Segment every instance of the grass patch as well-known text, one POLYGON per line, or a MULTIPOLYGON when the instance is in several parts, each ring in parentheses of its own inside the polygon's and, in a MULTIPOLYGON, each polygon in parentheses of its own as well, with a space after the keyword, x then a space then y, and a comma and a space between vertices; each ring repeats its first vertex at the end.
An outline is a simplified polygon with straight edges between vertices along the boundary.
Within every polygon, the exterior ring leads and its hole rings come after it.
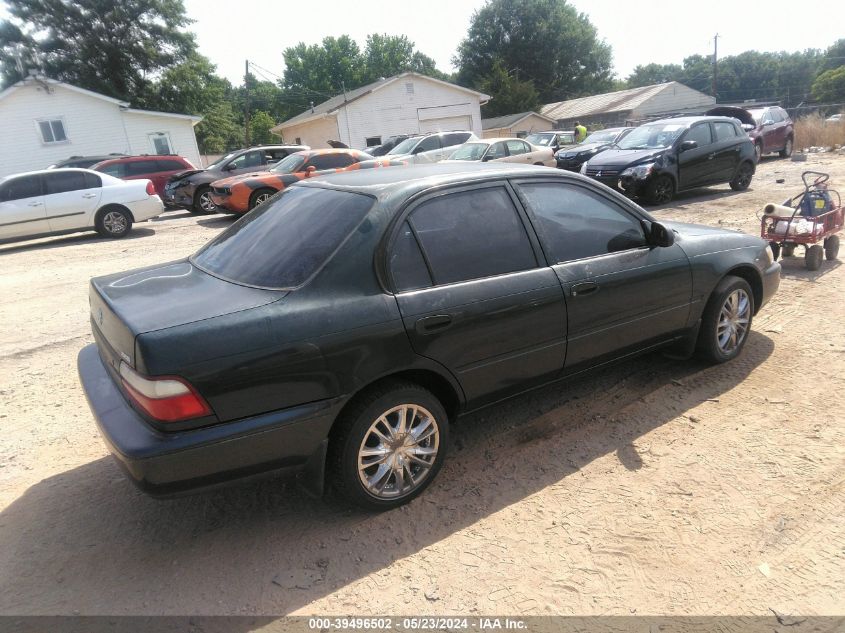
POLYGON ((826 123, 824 117, 817 114, 800 117, 794 124, 795 136, 794 145, 797 150, 813 147, 831 147, 835 145, 845 145, 845 119, 835 123, 826 123))

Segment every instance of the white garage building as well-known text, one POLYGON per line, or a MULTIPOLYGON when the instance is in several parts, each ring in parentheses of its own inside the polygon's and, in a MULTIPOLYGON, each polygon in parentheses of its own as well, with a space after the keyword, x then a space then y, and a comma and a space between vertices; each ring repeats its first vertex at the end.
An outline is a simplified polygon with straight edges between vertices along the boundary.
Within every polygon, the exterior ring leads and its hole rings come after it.
POLYGON ((180 154, 196 165, 201 165, 194 127, 203 117, 134 109, 126 102, 55 80, 39 77, 30 77, 0 92, 0 177, 18 172, 42 169, 72 156, 101 155, 120 153, 131 155, 150 154, 180 154))
POLYGON ((391 135, 460 130, 470 130, 480 137, 482 133, 480 106, 489 101, 489 96, 473 90, 413 72, 406 72, 338 95, 272 128, 272 132, 282 137, 285 142, 308 145, 314 148, 329 147, 327 140, 338 140, 353 148, 363 148, 380 144, 391 135))

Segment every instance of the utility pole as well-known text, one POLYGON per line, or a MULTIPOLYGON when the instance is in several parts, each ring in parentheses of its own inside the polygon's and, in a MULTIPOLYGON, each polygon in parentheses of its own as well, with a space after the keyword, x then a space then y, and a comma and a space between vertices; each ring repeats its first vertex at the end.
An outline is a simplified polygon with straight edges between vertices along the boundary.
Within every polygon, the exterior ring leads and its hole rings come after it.
POLYGON ((717 33, 714 37, 713 71, 712 84, 711 90, 712 92, 712 96, 718 100, 717 91, 718 64, 717 49, 717 45, 719 34, 717 33))
POLYGON ((245 61, 244 89, 245 89, 245 112, 244 123, 245 127, 244 131, 245 147, 249 147, 250 143, 250 106, 249 83, 249 62, 247 58, 245 61))

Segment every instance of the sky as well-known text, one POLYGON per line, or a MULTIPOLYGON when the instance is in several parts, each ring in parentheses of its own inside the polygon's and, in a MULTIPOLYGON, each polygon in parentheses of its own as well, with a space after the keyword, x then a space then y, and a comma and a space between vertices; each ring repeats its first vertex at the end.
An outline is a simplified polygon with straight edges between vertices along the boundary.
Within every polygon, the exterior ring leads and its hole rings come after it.
MULTIPOLYGON (((406 34, 420 51, 433 58, 441 71, 453 72, 452 58, 460 41, 465 37, 473 12, 485 4, 485 0, 213 0, 184 0, 201 53, 210 58, 221 74, 237 85, 242 82, 246 58, 266 70, 265 77, 272 79, 283 73, 282 50, 299 42, 318 43, 326 36, 348 34, 363 47, 367 33, 406 34)), ((694 54, 712 55, 714 34, 719 34, 718 51, 720 57, 751 50, 759 51, 824 49, 845 35, 845 3, 840 0, 803 0, 798 4, 781 0, 745 3, 747 10, 734 0, 691 1, 687 0, 570 0, 570 4, 588 15, 602 39, 612 46, 615 73, 623 79, 638 65, 652 63, 681 63, 684 57, 694 54)), ((6 15, 0 0, 0 20, 6 15)))
MULTIPOLYGON (((242 82, 245 58, 280 76, 283 70, 282 50, 299 42, 318 43, 324 36, 348 34, 363 47, 367 33, 406 34, 420 51, 433 58, 441 71, 453 72, 452 58, 460 41, 465 37, 473 12, 485 4, 485 0, 390 0, 241 0, 234 11, 232 0, 185 0, 187 12, 196 21, 193 27, 201 51, 218 66, 218 72, 237 84, 242 82)), ((637 65, 652 63, 681 63, 684 57, 694 54, 713 54, 713 37, 717 32, 719 57, 754 49, 759 51, 823 49, 845 35, 845 3, 840 0, 804 0, 798 5, 780 0, 746 3, 750 10, 742 12, 740 2, 724 0, 692 1, 625 0, 570 0, 570 4, 588 15, 600 35, 613 49, 615 74, 624 79, 637 65)))

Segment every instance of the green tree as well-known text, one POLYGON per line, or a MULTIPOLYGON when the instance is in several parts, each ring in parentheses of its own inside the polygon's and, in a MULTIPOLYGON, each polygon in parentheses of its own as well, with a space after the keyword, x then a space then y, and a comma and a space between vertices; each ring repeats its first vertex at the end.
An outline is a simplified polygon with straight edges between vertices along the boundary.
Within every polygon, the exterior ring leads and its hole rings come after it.
POLYGON ((185 61, 169 68, 155 81, 151 83, 140 105, 152 109, 177 113, 200 114, 204 115, 208 110, 219 102, 231 98, 233 89, 229 81, 216 75, 216 67, 205 57, 197 53, 192 53, 185 61))
POLYGON ((229 101, 220 101, 210 107, 204 115, 204 119, 195 128, 198 145, 201 153, 206 154, 218 154, 243 146, 244 138, 243 126, 239 122, 229 101))
POLYGON ((26 70, 38 70, 50 77, 117 98, 131 100, 135 95, 144 94, 151 76, 184 60, 196 47, 192 34, 184 30, 190 23, 181 0, 74 0, 5 0, 10 17, 0 24, 0 70, 4 82, 11 83, 23 78, 17 63, 18 57, 26 70))
POLYGON ((683 72, 682 66, 675 64, 663 64, 649 63, 651 64, 637 66, 629 76, 626 81, 626 86, 630 88, 640 87, 673 81, 678 81, 683 72))
POLYGON ((812 96, 819 101, 826 103, 841 103, 845 102, 845 64, 840 67, 821 73, 812 84, 812 96))
POLYGON ((454 60, 459 69, 459 83, 476 87, 490 74, 497 59, 509 70, 518 72, 522 79, 532 81, 541 101, 545 103, 601 92, 612 86, 612 59, 610 47, 598 38, 597 31, 585 14, 579 12, 564 0, 491 0, 474 14, 466 38, 461 42, 454 60))
POLYGON ((845 38, 838 40, 828 48, 826 50, 819 66, 819 73, 824 72, 828 70, 832 70, 844 65, 845 65, 845 38))
POLYGON ((395 36, 386 34, 372 34, 367 36, 366 44, 362 59, 362 67, 361 80, 362 84, 373 82, 382 77, 389 77, 405 71, 413 71, 440 79, 447 79, 446 75, 436 69, 436 65, 433 59, 420 52, 415 50, 415 44, 404 35, 395 36))
POLYGON ((511 74, 504 67, 501 60, 496 60, 490 73, 480 81, 479 89, 493 98, 482 109, 484 118, 535 110, 540 105, 538 93, 531 81, 520 81, 515 73, 511 74))
POLYGON ((293 94, 300 96, 302 100, 320 102, 339 93, 345 85, 347 90, 361 85, 362 69, 362 57, 358 45, 347 35, 336 37, 325 37, 320 44, 307 45, 302 42, 283 51, 285 67, 283 85, 293 94))
POLYGON ((280 140, 270 132, 270 129, 276 125, 276 121, 269 113, 262 111, 255 111, 250 118, 250 144, 267 144, 280 140))

